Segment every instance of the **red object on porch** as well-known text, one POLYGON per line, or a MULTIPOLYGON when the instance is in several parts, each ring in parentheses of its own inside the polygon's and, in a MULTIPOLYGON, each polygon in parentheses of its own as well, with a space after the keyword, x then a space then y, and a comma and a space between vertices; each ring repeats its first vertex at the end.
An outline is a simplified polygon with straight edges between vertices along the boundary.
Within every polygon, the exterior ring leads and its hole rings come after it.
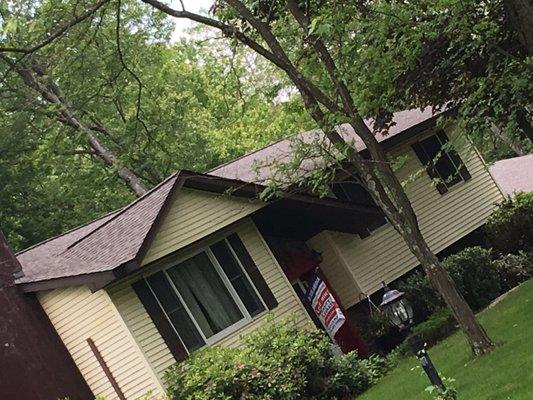
POLYGON ((325 282, 333 296, 339 305, 346 318, 345 322, 339 329, 334 337, 335 340, 343 352, 347 353, 351 351, 357 350, 358 354, 363 357, 368 354, 368 348, 358 331, 355 325, 354 325, 331 285, 320 269, 317 272, 321 279, 325 282))
POLYGON ((293 241, 286 239, 271 240, 269 242, 278 261, 281 265, 288 279, 291 281, 298 279, 307 284, 310 275, 316 270, 319 276, 325 283, 328 287, 331 293, 339 305, 346 318, 345 322, 337 332, 334 338, 343 352, 346 353, 357 349, 359 356, 366 356, 368 353, 368 348, 343 306, 333 288, 320 269, 321 258, 320 254, 312 250, 303 241, 293 241))

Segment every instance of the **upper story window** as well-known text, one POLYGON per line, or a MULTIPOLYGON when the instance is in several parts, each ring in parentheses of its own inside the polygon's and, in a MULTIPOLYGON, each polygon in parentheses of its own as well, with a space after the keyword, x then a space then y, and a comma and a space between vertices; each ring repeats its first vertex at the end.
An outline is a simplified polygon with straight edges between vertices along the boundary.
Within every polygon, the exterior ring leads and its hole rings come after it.
MULTIPOLYGON (((367 205, 376 206, 374 201, 362 183, 355 178, 351 178, 347 180, 333 183, 331 189, 336 198, 343 201, 367 205)), ((360 235, 362 238, 371 235, 369 234, 388 222, 383 214, 366 222, 365 231, 360 235)))
POLYGON ((421 162, 426 168, 428 175, 435 181, 437 189, 441 194, 445 193, 453 186, 463 181, 467 181, 471 176, 463 162, 457 153, 451 146, 445 133, 441 130, 435 134, 417 142, 412 145, 414 151, 421 162))
MULTIPOLYGON (((205 345, 210 344, 232 332, 266 310, 269 299, 265 298, 265 294, 259 292, 266 285, 264 280, 257 281, 257 268, 254 264, 247 269, 243 265, 252 262, 248 253, 242 254, 244 247, 236 235, 232 235, 191 257, 172 266, 147 277, 136 284, 145 288, 145 293, 134 286, 145 307, 157 326, 158 312, 166 320, 165 324, 172 330, 188 353, 205 345), (150 304, 150 299, 145 296, 151 297, 156 306, 150 304)), ((158 328, 168 344, 169 333, 161 332, 160 326, 158 328)), ((273 294, 268 292, 267 297, 273 294)))

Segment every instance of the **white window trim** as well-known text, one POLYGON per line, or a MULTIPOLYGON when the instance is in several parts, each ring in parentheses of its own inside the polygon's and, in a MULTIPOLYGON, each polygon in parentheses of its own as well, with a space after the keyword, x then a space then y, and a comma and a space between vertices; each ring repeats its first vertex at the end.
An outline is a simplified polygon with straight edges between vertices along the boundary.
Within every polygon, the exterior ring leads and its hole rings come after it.
POLYGON ((260 318, 268 312, 268 308, 253 282, 250 278, 240 259, 237 256, 233 248, 227 239, 228 235, 221 239, 215 241, 198 249, 194 252, 182 257, 176 259, 171 264, 152 274, 145 276, 144 278, 162 311, 188 354, 191 353, 183 341, 160 302, 147 280, 148 277, 158 272, 163 272, 182 305, 204 341, 208 345, 212 345, 230 335, 250 323, 254 320, 260 318), (215 270, 223 282, 242 315, 242 318, 219 332, 209 337, 206 337, 180 293, 169 275, 167 271, 196 256, 202 253, 206 253, 215 270), (247 310, 239 296, 210 248, 211 244, 212 245, 220 241, 224 241, 229 249, 258 298, 263 306, 264 311, 252 317, 247 310))

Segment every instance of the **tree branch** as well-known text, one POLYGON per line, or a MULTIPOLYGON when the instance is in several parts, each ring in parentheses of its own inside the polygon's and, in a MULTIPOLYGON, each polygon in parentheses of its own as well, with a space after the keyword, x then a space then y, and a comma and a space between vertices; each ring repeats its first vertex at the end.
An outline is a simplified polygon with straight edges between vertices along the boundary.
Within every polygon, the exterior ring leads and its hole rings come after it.
POLYGON ((110 0, 101 0, 81 15, 70 21, 61 27, 56 31, 40 42, 32 46, 28 47, 0 47, 0 53, 2 52, 21 53, 26 55, 34 52, 44 47, 60 37, 71 28, 80 23, 86 19, 91 16, 110 0))
POLYGON ((89 145, 100 159, 106 164, 116 169, 119 175, 136 194, 140 196, 146 193, 147 189, 139 177, 129 169, 120 163, 120 162, 110 149, 105 146, 85 122, 76 116, 76 113, 72 109, 69 102, 61 90, 55 83, 51 81, 44 83, 41 78, 45 73, 37 62, 33 59, 31 67, 19 60, 14 61, 0 52, 0 58, 14 69, 26 85, 38 93, 48 102, 58 107, 57 114, 57 119, 66 125, 83 132, 87 139, 89 145))
MULTIPOLYGON (((307 78, 300 73, 296 69, 290 62, 287 57, 281 54, 285 54, 278 42, 281 53, 273 52, 272 46, 270 51, 257 42, 234 27, 221 21, 186 11, 178 11, 157 0, 141 0, 145 3, 149 4, 168 15, 177 18, 186 18, 220 30, 225 35, 229 37, 233 37, 259 54, 287 73, 292 80, 299 81, 306 91, 310 91, 317 100, 332 112, 339 112, 340 110, 337 104, 307 78)), ((246 7, 239 2, 234 2, 239 4, 246 9, 246 7)), ((268 45, 272 44, 276 48, 276 44, 267 42, 268 45)), ((233 2, 228 1, 231 5, 233 2)))

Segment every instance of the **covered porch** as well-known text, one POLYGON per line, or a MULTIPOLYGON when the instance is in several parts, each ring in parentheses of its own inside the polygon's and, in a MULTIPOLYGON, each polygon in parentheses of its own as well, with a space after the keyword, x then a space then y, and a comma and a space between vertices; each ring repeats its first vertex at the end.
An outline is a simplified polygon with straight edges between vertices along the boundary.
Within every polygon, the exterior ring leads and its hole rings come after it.
POLYGON ((335 340, 344 352, 357 349, 360 354, 367 353, 367 346, 358 331, 356 320, 346 310, 362 298, 362 292, 356 279, 342 260, 342 255, 337 252, 330 232, 342 233, 356 237, 367 237, 373 226, 383 219, 383 215, 377 207, 367 204, 355 204, 345 203, 338 200, 321 200, 314 204, 309 204, 283 199, 259 210, 251 216, 292 286, 302 301, 309 315, 318 328, 323 328, 323 324, 317 317, 305 295, 310 281, 315 274, 322 279, 341 308, 346 318, 346 322, 335 336, 335 340))

